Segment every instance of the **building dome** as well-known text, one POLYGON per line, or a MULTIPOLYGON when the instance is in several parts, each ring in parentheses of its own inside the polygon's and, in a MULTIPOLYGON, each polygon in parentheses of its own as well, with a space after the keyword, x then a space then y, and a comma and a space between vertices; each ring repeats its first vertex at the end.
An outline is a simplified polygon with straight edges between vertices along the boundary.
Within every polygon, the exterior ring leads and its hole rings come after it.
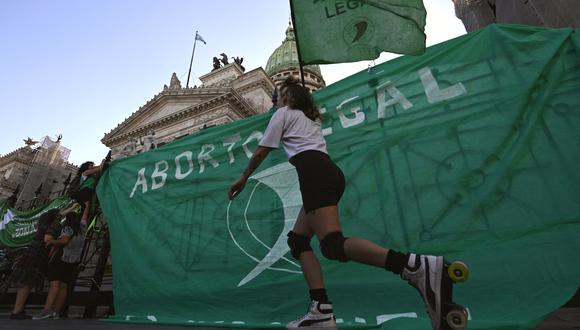
MULTIPOLYGON (((286 31, 286 38, 282 43, 272 54, 269 58, 265 70, 266 72, 277 86, 281 84, 289 75, 293 75, 300 81, 300 76, 297 49, 293 26, 289 25, 286 31)), ((305 84, 312 92, 326 86, 321 73, 320 67, 317 65, 309 65, 303 67, 304 73, 305 84)))

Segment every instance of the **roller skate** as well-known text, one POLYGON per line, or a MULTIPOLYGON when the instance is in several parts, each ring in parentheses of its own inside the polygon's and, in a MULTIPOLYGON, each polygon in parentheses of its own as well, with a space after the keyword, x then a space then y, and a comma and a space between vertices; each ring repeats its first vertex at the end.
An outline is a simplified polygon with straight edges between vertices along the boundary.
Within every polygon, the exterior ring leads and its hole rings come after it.
POLYGON ((434 330, 463 330, 467 328, 468 318, 468 312, 463 306, 453 302, 453 284, 467 281, 469 274, 469 269, 467 265, 460 261, 447 262, 442 256, 431 256, 410 254, 409 260, 400 276, 418 290, 424 300, 431 323, 434 330))

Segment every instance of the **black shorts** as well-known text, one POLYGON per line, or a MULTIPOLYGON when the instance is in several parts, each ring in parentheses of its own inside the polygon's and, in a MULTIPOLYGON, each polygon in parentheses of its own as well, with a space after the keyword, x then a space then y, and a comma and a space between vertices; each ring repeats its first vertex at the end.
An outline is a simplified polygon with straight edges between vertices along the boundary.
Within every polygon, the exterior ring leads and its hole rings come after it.
POLYGON ((76 200, 80 203, 83 208, 86 201, 91 202, 93 196, 95 192, 95 190, 91 188, 82 188, 78 193, 76 197, 76 200))
POLYGON ((52 258, 48 265, 47 277, 49 281, 59 281, 68 284, 70 283, 74 274, 78 267, 78 263, 67 263, 61 260, 60 253, 56 255, 52 258))
POLYGON ((343 173, 339 167, 332 161, 328 155, 322 152, 313 150, 309 150, 300 153, 294 156, 289 160, 291 164, 295 166, 297 170, 304 209, 306 214, 321 207, 337 205, 344 192, 345 186, 345 178, 343 173))

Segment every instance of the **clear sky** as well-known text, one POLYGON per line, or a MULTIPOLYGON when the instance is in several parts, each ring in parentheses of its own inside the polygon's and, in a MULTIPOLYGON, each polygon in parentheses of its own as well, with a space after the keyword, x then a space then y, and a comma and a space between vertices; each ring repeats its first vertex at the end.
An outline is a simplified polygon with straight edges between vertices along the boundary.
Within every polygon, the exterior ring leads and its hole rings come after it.
MULTIPOLYGON (((100 161, 109 150, 100 142, 102 137, 163 89, 164 84, 168 84, 174 71, 185 86, 195 31, 205 39, 207 45, 197 43, 190 86, 201 84, 198 78, 212 69, 212 58, 224 52, 229 56, 244 57, 243 65, 248 69, 265 66, 269 56, 283 42, 290 15, 288 0, 205 1, 193 0, 171 0, 167 1, 137 0, 20 0, 3 2, 0 11, 0 116, 2 132, 0 142, 0 156, 24 146, 23 139, 29 137, 38 140, 47 135, 54 140, 58 134, 63 134, 62 145, 72 150, 69 161, 77 165, 87 160, 100 161)), ((452 0, 424 0, 427 11, 427 44, 432 45, 465 34, 465 30, 460 20, 455 17, 452 0)), ((352 64, 322 65, 321 69, 326 82, 330 84, 368 67, 369 60, 352 64)), ((375 63, 380 63, 396 55, 384 53, 375 63)))

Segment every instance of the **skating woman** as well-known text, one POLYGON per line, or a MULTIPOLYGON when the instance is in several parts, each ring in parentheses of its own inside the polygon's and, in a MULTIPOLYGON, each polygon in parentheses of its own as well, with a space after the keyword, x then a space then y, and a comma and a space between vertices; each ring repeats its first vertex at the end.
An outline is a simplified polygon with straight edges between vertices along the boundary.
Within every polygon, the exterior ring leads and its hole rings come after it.
POLYGON ((321 128, 321 117, 308 90, 292 79, 287 79, 281 87, 276 111, 272 117, 262 139, 241 176, 229 189, 228 196, 231 200, 241 192, 250 176, 272 150, 278 148, 281 142, 291 164, 297 169, 303 205, 293 228, 288 234, 288 244, 294 258, 298 259, 310 291, 311 302, 308 314, 286 325, 288 329, 309 328, 332 328, 336 327, 332 306, 325 289, 320 264, 309 243, 314 235, 318 238, 322 255, 328 259, 342 262, 353 261, 383 268, 401 276, 420 292, 427 306, 434 329, 440 329, 442 307, 450 297, 442 299, 441 286, 450 279, 445 275, 447 267, 442 257, 408 254, 381 247, 364 239, 344 236, 342 230, 337 207, 345 188, 345 178, 341 170, 329 157, 321 128))

